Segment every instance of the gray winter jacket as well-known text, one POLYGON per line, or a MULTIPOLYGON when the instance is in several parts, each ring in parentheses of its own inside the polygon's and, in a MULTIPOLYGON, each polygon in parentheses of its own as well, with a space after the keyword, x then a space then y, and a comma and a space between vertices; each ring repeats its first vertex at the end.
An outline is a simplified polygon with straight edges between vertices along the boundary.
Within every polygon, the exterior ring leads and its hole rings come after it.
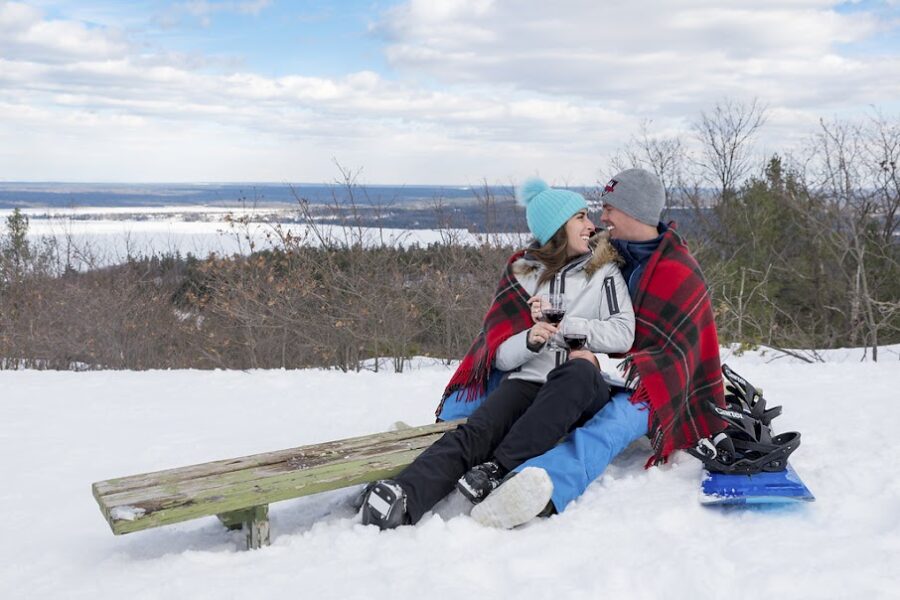
MULTIPOLYGON (((588 322, 588 336, 586 348, 597 353, 623 353, 630 349, 634 338, 635 318, 627 286, 615 261, 616 253, 608 243, 603 240, 590 256, 571 262, 560 271, 567 303, 565 320, 580 318, 588 322)), ((557 353, 563 354, 564 350, 552 350, 548 344, 535 353, 527 348, 528 329, 509 338, 499 346, 494 362, 496 369, 511 372, 508 377, 544 383, 549 372, 557 365, 557 353)), ((538 280, 544 269, 543 264, 526 256, 513 265, 514 275, 531 296, 550 292, 551 281, 538 287, 538 280)))

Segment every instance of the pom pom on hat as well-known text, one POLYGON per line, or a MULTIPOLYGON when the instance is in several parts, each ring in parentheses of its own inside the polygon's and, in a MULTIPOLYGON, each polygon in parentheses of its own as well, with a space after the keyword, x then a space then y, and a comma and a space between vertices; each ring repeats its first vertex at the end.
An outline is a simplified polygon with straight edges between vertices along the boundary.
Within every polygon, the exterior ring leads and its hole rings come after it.
POLYGON ((516 198, 519 204, 527 207, 532 200, 539 194, 550 189, 550 186, 545 182, 538 178, 533 178, 527 180, 516 189, 516 198))

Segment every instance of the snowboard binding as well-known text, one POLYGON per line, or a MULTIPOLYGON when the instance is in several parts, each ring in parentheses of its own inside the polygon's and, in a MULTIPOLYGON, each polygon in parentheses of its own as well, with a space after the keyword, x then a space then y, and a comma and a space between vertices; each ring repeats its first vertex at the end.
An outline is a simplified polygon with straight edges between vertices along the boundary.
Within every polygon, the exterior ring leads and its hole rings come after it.
POLYGON ((766 410, 766 402, 760 391, 729 367, 723 364, 722 371, 726 381, 725 386, 725 394, 726 404, 742 411, 761 421, 763 425, 769 426, 772 420, 781 414, 782 406, 777 406, 766 410))
POLYGON ((782 413, 781 406, 767 409, 765 400, 757 389, 727 366, 723 364, 722 369, 726 382, 725 409, 713 404, 712 408, 726 424, 726 428, 715 436, 701 439, 694 448, 688 449, 689 453, 703 462, 709 472, 736 474, 748 474, 783 471, 787 468, 788 457, 800 444, 800 433, 794 432, 772 435, 771 421, 782 413))

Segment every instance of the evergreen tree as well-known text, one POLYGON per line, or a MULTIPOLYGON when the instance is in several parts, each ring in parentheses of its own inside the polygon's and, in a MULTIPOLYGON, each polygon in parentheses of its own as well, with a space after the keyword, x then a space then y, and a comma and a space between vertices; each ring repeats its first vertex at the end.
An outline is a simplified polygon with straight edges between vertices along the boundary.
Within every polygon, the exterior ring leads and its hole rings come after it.
POLYGON ((32 260, 31 247, 27 238, 30 219, 17 207, 11 215, 7 217, 6 222, 7 233, 0 238, 0 260, 2 260, 2 280, 4 284, 15 283, 23 279, 32 260))

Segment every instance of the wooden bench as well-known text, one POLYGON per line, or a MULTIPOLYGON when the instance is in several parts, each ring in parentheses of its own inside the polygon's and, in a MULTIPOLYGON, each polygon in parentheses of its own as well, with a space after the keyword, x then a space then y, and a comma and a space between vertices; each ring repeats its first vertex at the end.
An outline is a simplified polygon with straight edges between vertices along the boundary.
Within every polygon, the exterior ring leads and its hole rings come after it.
POLYGON ((255 549, 269 544, 268 507, 270 503, 369 482, 394 476, 448 430, 455 429, 462 421, 452 421, 318 444, 279 451, 97 482, 92 485, 93 493, 114 534, 119 535, 216 514, 228 529, 244 528, 248 549, 255 549))

